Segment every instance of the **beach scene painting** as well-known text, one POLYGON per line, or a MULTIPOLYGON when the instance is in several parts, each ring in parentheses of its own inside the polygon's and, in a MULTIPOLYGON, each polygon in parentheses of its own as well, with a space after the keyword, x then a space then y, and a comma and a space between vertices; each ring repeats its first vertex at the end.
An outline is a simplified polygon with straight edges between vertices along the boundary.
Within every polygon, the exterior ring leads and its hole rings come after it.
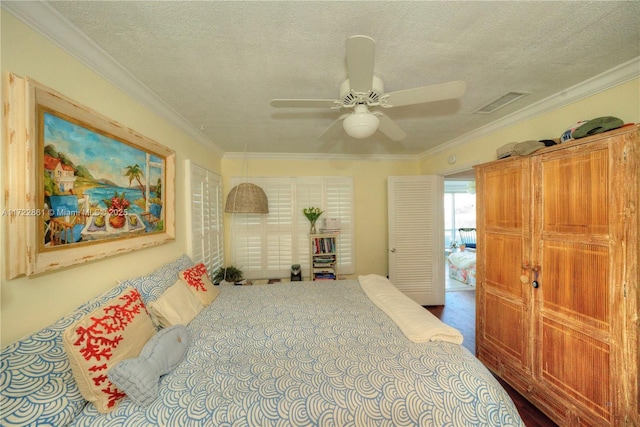
MULTIPOLYGON (((164 124, 158 123, 162 143, 147 137, 143 133, 74 100, 28 77, 7 73, 3 89, 5 134, 7 138, 3 153, 4 203, 0 213, 4 225, 3 232, 7 243, 3 252, 5 259, 3 274, 6 279, 37 275, 103 259, 107 257, 132 253, 175 241, 176 153, 170 146, 173 138, 171 132, 162 131, 164 124)), ((143 129, 157 126, 127 115, 132 123, 143 123, 143 129)))
POLYGON ((82 244, 98 240, 127 238, 164 231, 163 190, 165 179, 165 158, 101 132, 63 115, 46 109, 41 112, 42 129, 43 201, 42 217, 44 218, 41 237, 42 247, 46 249, 82 244))

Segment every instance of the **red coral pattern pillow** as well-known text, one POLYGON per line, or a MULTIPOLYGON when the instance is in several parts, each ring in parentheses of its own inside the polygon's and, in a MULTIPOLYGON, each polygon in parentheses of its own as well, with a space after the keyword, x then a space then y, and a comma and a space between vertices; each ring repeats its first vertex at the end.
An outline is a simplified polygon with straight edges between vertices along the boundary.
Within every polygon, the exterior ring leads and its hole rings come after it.
POLYGON ((208 277, 206 267, 202 262, 188 269, 184 270, 179 273, 179 277, 187 284, 189 288, 200 300, 205 307, 211 303, 219 295, 219 289, 215 287, 208 277))
POLYGON ((86 400, 94 404, 99 412, 106 413, 114 409, 118 401, 126 395, 111 383, 107 375, 108 369, 125 359, 137 357, 144 346, 154 334, 156 330, 138 291, 131 287, 126 287, 119 295, 87 315, 66 330, 63 335, 63 344, 69 359, 72 371, 81 393, 86 400))

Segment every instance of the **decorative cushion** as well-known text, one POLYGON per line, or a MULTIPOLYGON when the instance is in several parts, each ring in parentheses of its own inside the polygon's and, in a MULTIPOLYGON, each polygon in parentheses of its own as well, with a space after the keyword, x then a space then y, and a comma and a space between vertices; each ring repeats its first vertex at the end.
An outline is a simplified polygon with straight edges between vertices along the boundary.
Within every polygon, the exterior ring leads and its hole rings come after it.
POLYGON ((160 331, 148 341, 138 357, 124 360, 112 367, 108 372, 108 376, 111 381, 137 404, 141 406, 146 406, 153 402, 158 396, 159 383, 160 377, 172 371, 183 359, 189 345, 189 336, 184 325, 176 325, 160 331))
POLYGON ((204 264, 200 263, 179 273, 179 277, 187 284, 189 288, 200 300, 203 306, 209 305, 219 294, 219 289, 213 285, 208 276, 206 268, 204 264))
POLYGON ((70 363, 62 343, 62 336, 65 330, 84 316, 122 292, 126 286, 121 284, 101 295, 88 301, 69 314, 49 326, 7 346, 0 353, 0 425, 32 425, 67 426, 80 413, 87 403, 81 394, 71 370, 70 363))
POLYGON ((166 327, 179 324, 186 325, 204 308, 197 296, 189 290, 188 286, 183 281, 178 279, 173 286, 168 289, 156 300, 150 303, 149 310, 152 317, 157 324, 162 327, 166 327))
POLYGON ((124 393, 116 388, 107 377, 107 370, 124 359, 138 356, 146 342, 155 334, 156 330, 137 290, 131 287, 125 287, 121 293, 86 315, 66 330, 63 334, 63 344, 79 389, 86 400, 93 403, 99 412, 106 413, 115 408, 118 400, 124 397, 124 393))
POLYGON ((157 269, 150 274, 131 279, 124 282, 135 288, 139 291, 143 301, 147 306, 153 301, 160 297, 164 291, 174 284, 180 271, 185 269, 193 265, 193 261, 186 255, 182 255, 180 258, 157 269))

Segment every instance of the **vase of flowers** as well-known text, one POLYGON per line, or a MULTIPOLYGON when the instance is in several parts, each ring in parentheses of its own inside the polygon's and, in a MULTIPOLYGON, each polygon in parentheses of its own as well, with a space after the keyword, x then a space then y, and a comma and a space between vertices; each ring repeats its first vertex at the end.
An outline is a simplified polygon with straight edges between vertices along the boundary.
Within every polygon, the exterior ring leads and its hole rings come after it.
POLYGON ((310 222, 311 226, 310 230, 310 234, 316 234, 316 229, 315 224, 318 218, 322 215, 323 211, 319 208, 315 207, 311 207, 303 209, 303 213, 305 216, 310 222))
POLYGON ((130 206, 130 202, 125 198, 125 194, 124 192, 119 196, 116 190, 113 197, 109 200, 104 200, 104 202, 107 206, 107 211, 109 215, 109 224, 114 228, 122 228, 126 222, 126 218, 127 210, 130 206))

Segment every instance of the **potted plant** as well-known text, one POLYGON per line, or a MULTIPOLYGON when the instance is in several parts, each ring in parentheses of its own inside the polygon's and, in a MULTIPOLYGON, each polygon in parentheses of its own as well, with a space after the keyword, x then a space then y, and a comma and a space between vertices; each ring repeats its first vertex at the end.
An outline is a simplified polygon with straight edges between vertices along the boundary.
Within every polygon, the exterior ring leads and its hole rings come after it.
POLYGON ((227 267, 220 267, 214 272, 213 283, 218 286, 222 281, 233 283, 237 283, 243 280, 243 274, 241 270, 233 266, 229 266, 227 267))

